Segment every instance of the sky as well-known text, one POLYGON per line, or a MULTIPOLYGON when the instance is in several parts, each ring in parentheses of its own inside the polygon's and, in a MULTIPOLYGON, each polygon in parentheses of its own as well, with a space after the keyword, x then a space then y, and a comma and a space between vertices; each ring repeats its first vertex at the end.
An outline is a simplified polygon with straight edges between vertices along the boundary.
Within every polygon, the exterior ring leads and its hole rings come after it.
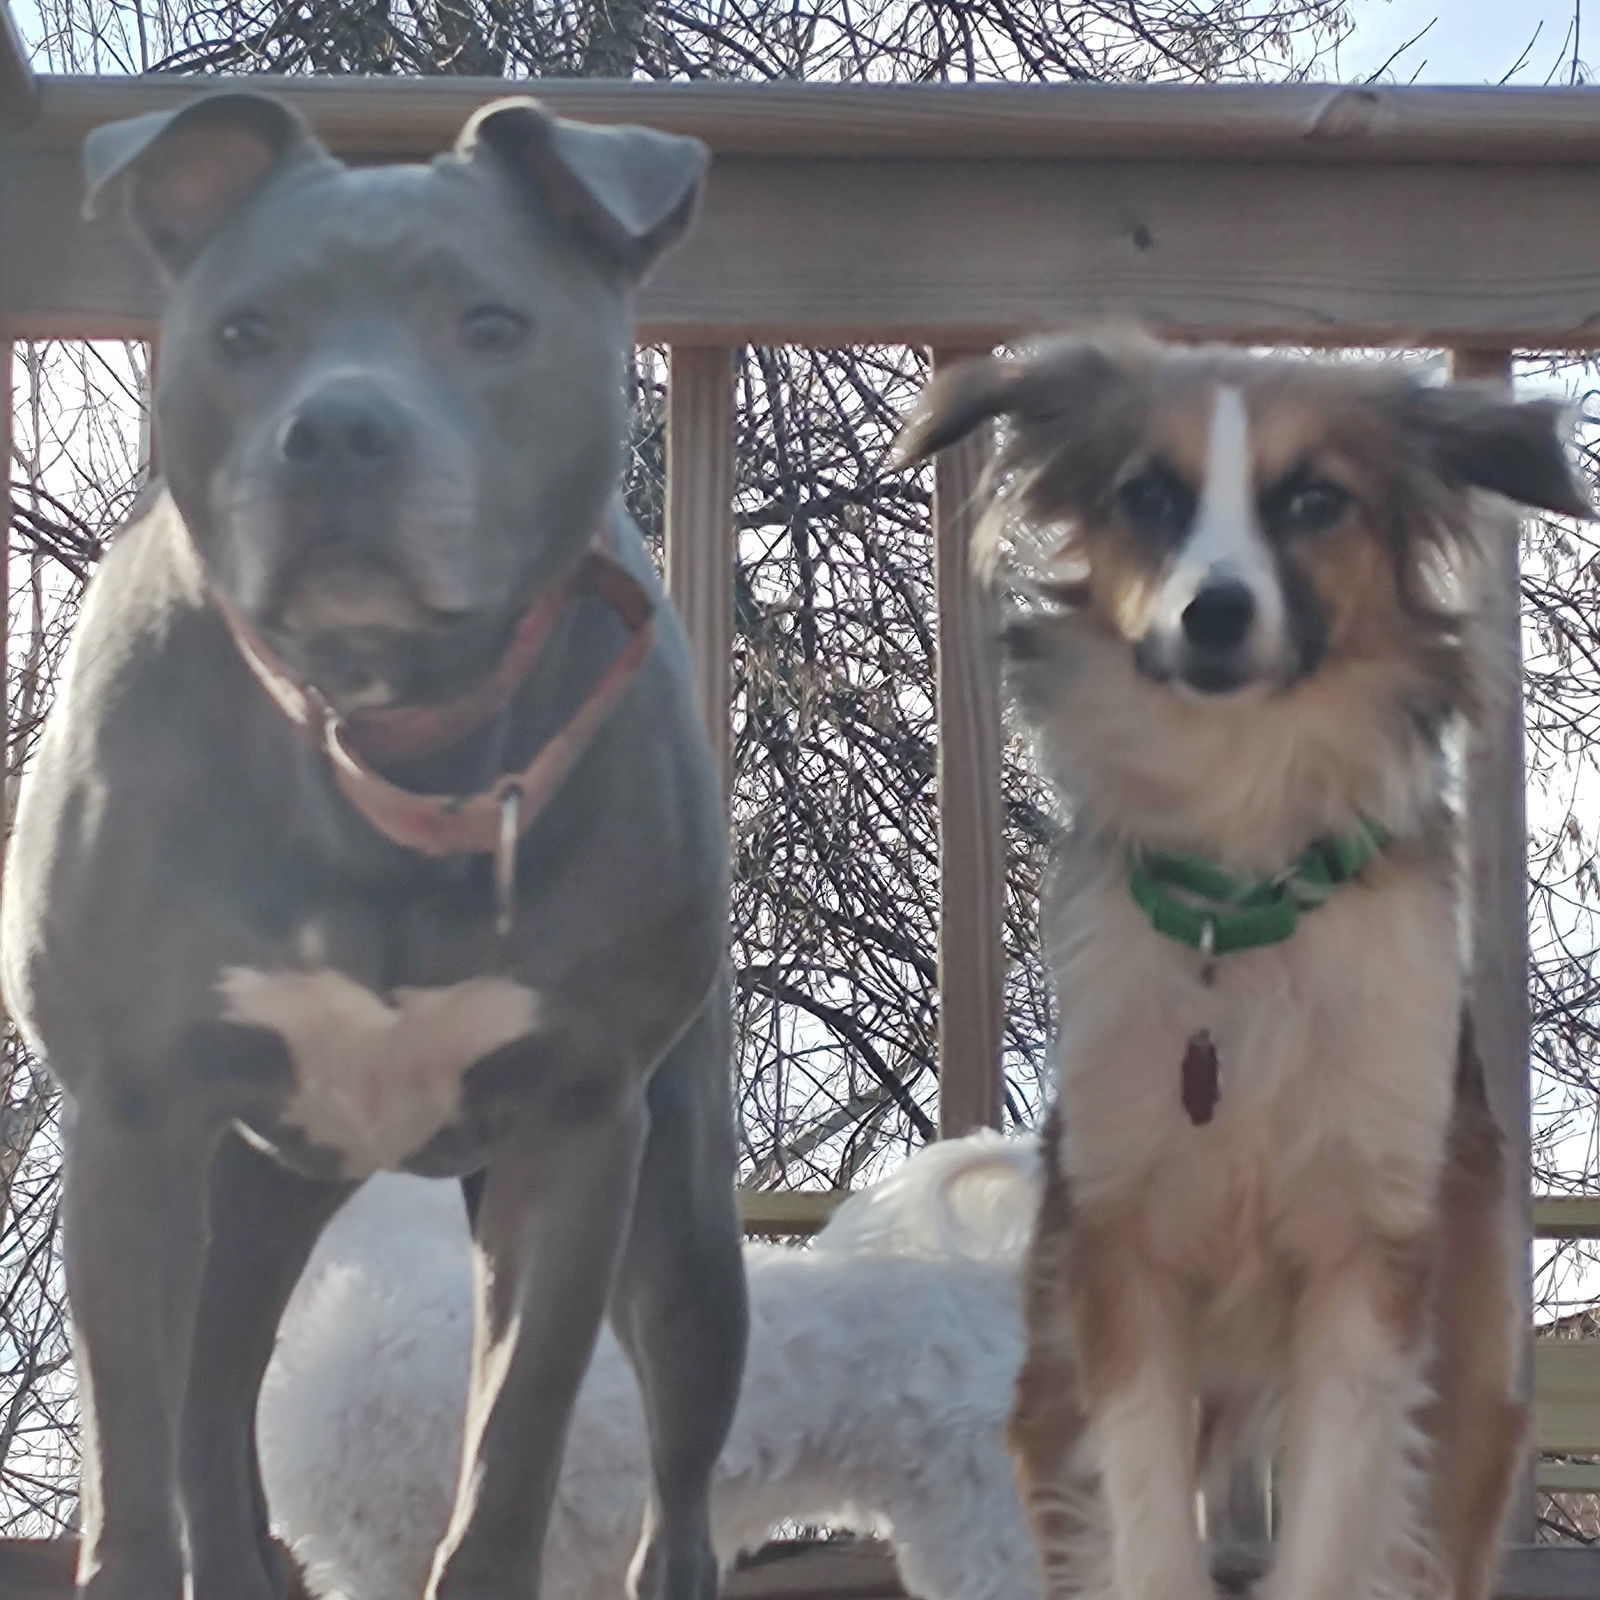
MULTIPOLYGON (((1574 14, 1582 0, 1350 0, 1354 32, 1340 52, 1338 78, 1365 78, 1377 72, 1401 50, 1384 75, 1389 81, 1469 84, 1504 81, 1531 86, 1572 82, 1574 14)), ((1592 7, 1587 29, 1579 29, 1577 56, 1581 67, 1586 54, 1600 65, 1600 8, 1592 7)))
MULTIPOLYGON (((1338 70, 1328 75, 1344 80, 1370 77, 1389 64, 1386 77, 1396 82, 1473 83, 1508 81, 1528 85, 1570 82, 1573 57, 1573 17, 1583 0, 1350 0, 1355 32, 1338 56, 1338 70)), ((1600 68, 1600 8, 1594 8, 1588 29, 1579 29, 1577 56, 1580 65, 1588 52, 1600 68)), ((36 37, 38 15, 32 0, 12 0, 12 12, 27 37, 36 37)))

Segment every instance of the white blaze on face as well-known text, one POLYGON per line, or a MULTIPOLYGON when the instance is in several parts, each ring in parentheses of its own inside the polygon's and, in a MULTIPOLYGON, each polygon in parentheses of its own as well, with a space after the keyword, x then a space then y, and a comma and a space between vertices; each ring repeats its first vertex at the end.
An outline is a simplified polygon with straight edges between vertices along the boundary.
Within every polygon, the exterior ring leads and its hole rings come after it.
POLYGON ((1275 657, 1281 649, 1285 623, 1285 606, 1275 560, 1260 525, 1256 501, 1249 419, 1241 390, 1228 384, 1216 389, 1210 422, 1205 473, 1193 528, 1178 553, 1162 588, 1162 616, 1175 631, 1180 625, 1181 614, 1198 591, 1210 583, 1232 579, 1247 585, 1255 598, 1256 614, 1252 652, 1259 662, 1275 657))

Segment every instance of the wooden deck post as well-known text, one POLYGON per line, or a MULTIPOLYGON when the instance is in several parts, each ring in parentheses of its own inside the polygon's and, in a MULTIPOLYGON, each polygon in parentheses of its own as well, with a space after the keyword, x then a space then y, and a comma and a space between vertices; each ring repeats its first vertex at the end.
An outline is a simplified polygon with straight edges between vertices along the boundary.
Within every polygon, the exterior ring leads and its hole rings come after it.
MULTIPOLYGON (((1000 786, 1001 739, 996 667, 988 605, 972 574, 970 551, 980 480, 992 446, 992 432, 987 426, 941 454, 935 462, 934 523, 938 640, 937 684, 940 899, 938 936, 940 1136, 954 1138, 981 1126, 998 1126, 1002 1107, 1002 1052, 1005 961, 1003 942, 1004 853, 1000 786)), ((934 350, 935 370, 976 351, 934 350)))
MULTIPOLYGON (((1520 541, 1515 527, 1509 525, 1489 571, 1483 602, 1498 643, 1515 675, 1515 689, 1497 709, 1468 753, 1465 779, 1466 829, 1471 876, 1473 962, 1470 985, 1478 1044, 1484 1062, 1491 1105, 1506 1141, 1510 1221, 1517 1246, 1512 1294, 1530 1334, 1517 1384, 1524 1397, 1531 1395, 1531 1259, 1532 1240, 1527 893, 1524 728, 1521 664, 1520 541)), ((1453 376, 1511 387, 1514 360, 1510 350, 1457 350, 1452 365, 1453 376)), ((1530 1541, 1536 1534, 1532 1464, 1513 1514, 1509 1536, 1530 1541)))
POLYGON ((733 419, 733 356, 730 346, 672 346, 669 359, 665 509, 666 585, 684 623, 703 710, 726 797, 732 782, 731 729, 733 572, 735 563, 733 419))

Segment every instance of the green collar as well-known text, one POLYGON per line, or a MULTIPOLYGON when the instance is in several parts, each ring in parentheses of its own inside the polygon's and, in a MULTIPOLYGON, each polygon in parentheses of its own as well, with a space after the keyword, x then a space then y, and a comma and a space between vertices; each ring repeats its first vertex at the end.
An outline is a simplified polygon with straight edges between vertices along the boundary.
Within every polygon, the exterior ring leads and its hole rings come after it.
POLYGON ((1364 819, 1351 834, 1318 838, 1284 871, 1272 877, 1244 878, 1206 859, 1185 853, 1151 851, 1135 845, 1128 850, 1128 882, 1131 895, 1160 934, 1213 957, 1280 942, 1293 935, 1301 913, 1321 905, 1335 888, 1355 878, 1390 838, 1385 829, 1364 819))

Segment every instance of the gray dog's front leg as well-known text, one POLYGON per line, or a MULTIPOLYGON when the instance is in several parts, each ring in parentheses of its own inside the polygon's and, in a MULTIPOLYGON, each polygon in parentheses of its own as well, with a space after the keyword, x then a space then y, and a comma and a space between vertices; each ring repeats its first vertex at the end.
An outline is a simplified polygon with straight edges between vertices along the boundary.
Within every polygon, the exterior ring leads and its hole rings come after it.
POLYGON ((728 1433, 740 1390, 747 1326, 741 1228, 735 1194, 736 1152, 732 1114, 729 997, 720 983, 707 1007, 658 1069, 649 1091, 650 1129, 628 1247, 619 1277, 613 1316, 638 1378, 646 1411, 652 1458, 652 1490, 629 1585, 637 1600, 715 1600, 720 1574, 711 1539, 709 1506, 712 1475, 728 1433))
POLYGON ((539 1591, 539 1565, 573 1401, 587 1367, 607 1302, 633 1202, 646 1121, 642 1097, 632 1096, 576 1121, 549 1116, 546 1107, 530 1109, 495 1147, 476 1215, 477 1324, 462 1473, 455 1511, 430 1584, 430 1600, 534 1600, 539 1591))
POLYGON ((181 1477, 194 1600, 279 1600, 285 1589, 278 1553, 270 1547, 266 1506, 260 1483, 254 1427, 257 1398, 281 1315, 320 1230, 354 1186, 302 1178, 230 1133, 218 1149, 211 1171, 209 1240, 191 1358, 181 1443, 181 1477))
POLYGON ((67 1285, 74 1317, 74 1352, 79 1377, 81 1416, 81 1536, 78 1575, 80 1594, 92 1600, 183 1600, 184 1572, 177 1492, 178 1427, 204 1252, 206 1176, 216 1132, 179 1118, 179 1107, 129 1097, 116 1114, 95 1100, 75 1105, 68 1129, 63 1217, 67 1285))

